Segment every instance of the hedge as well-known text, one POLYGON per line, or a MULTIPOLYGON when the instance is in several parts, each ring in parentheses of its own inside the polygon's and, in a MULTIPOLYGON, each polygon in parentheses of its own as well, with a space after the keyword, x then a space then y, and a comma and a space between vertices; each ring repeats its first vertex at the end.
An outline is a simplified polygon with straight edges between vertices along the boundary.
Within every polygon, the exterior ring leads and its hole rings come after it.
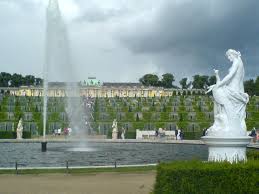
POLYGON ((184 132, 183 131, 184 135, 183 139, 188 140, 200 140, 200 139, 202 136, 202 132, 184 132))
MULTIPOLYGON (((136 131, 126 131, 125 135, 125 139, 136 139, 136 131)), ((112 130, 108 132, 107 138, 110 139, 112 138, 112 130)), ((118 136, 119 140, 121 137, 121 133, 119 130, 118 136)))
POLYGON ((259 162, 259 149, 248 149, 247 152, 247 156, 248 160, 258 160, 259 162))
MULTIPOLYGON (((16 139, 16 134, 17 136, 16 132, 10 131, 0 131, 0 139, 16 139)), ((31 132, 23 131, 23 138, 26 139, 30 139, 31 137, 31 132)))
POLYGON ((179 161, 168 164, 160 164, 157 169, 157 173, 156 182, 154 190, 154 194, 180 194, 184 193, 193 194, 213 193, 218 194, 245 194, 252 194, 259 193, 259 162, 255 160, 253 161, 248 161, 247 163, 243 163, 231 164, 226 162, 224 163, 218 163, 195 161, 179 161))

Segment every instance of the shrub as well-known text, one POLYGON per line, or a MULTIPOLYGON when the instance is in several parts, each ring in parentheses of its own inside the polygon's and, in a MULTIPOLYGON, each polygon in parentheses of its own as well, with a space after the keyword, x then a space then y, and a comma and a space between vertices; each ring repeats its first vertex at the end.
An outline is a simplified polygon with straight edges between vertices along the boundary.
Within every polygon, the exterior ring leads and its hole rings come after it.
MULTIPOLYGON (((16 139, 16 134, 17 136, 16 132, 12 131, 0 131, 0 139, 16 139)), ((28 139, 31 138, 31 132, 23 131, 23 137, 24 139, 28 139)))
POLYGON ((15 139, 16 137, 16 133, 11 131, 0 131, 0 139, 15 139))
POLYGON ((231 164, 226 162, 224 163, 216 163, 196 161, 178 161, 173 163, 167 164, 160 164, 157 169, 157 174, 155 187, 154 194, 191 193, 197 194, 208 193, 228 194, 232 193, 239 194, 243 193, 250 194, 259 193, 259 161, 248 161, 247 163, 243 163, 231 164))
POLYGON ((259 160, 259 150, 257 149, 252 149, 250 150, 251 149, 247 150, 247 156, 248 160, 259 160))
POLYGON ((186 140, 199 140, 201 138, 202 134, 202 132, 184 132, 184 137, 182 137, 186 140))
POLYGON ((136 131, 126 131, 125 136, 126 139, 136 139, 136 131))

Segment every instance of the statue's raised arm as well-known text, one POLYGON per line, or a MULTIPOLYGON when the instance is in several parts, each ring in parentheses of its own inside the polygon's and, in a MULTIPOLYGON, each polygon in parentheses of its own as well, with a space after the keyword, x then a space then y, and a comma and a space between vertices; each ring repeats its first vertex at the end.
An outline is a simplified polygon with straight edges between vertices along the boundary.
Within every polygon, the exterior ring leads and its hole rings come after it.
POLYGON ((218 70, 214 70, 215 72, 217 81, 215 85, 210 86, 208 91, 212 91, 214 99, 214 116, 215 120, 213 126, 210 127, 207 132, 207 135, 212 136, 224 136, 228 134, 232 136, 241 136, 246 134, 245 113, 246 104, 248 103, 248 95, 244 92, 244 88, 243 84, 244 80, 244 68, 240 52, 236 51, 230 48, 225 54, 232 63, 232 64, 227 75, 221 80, 218 73, 218 70))

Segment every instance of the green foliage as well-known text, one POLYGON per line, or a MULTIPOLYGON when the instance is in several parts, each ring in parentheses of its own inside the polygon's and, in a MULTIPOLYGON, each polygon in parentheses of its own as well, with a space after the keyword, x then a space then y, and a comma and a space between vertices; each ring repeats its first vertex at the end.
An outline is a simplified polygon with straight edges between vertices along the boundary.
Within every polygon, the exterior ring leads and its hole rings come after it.
POLYGON ((126 131, 125 136, 126 139, 136 139, 136 131, 126 131))
POLYGON ((215 163, 196 161, 178 161, 168 164, 160 164, 157 169, 157 174, 155 187, 154 194, 180 194, 184 193, 201 194, 205 193, 226 194, 234 193, 237 194, 250 194, 259 193, 259 189, 258 185, 259 181, 259 161, 249 161, 246 163, 239 163, 235 164, 225 163, 215 163))
POLYGON ((187 83, 188 79, 189 78, 182 78, 179 82, 180 84, 182 89, 186 89, 190 88, 190 87, 192 83, 192 82, 187 83))
POLYGON ((157 86, 167 88, 173 88, 177 87, 172 84, 175 80, 174 75, 170 73, 167 73, 162 75, 162 79, 160 81, 158 76, 154 74, 147 74, 142 77, 139 79, 140 83, 141 83, 145 86, 157 86))
POLYGON ((53 122, 58 122, 59 120, 59 113, 50 113, 52 114, 48 117, 48 121, 53 122))
POLYGON ((205 75, 197 75, 193 76, 193 83, 192 81, 193 88, 198 89, 205 89, 206 87, 207 86, 212 85, 216 83, 216 77, 214 76, 210 76, 212 77, 205 75))
POLYGON ((259 150, 257 149, 251 149, 247 150, 247 156, 248 160, 258 160, 259 162, 259 150))
POLYGON ((201 131, 197 132, 194 132, 184 131, 184 137, 182 137, 186 140, 200 140, 200 139, 202 136, 202 132, 201 131))
POLYGON ((257 95, 258 97, 259 93, 259 75, 255 80, 251 79, 244 82, 245 92, 247 92, 250 96, 257 95))
POLYGON ((134 122, 133 124, 132 122, 133 128, 134 129, 143 129, 144 128, 144 124, 146 123, 142 122, 134 122))
POLYGON ((0 112, 0 120, 1 120, 5 121, 7 118, 7 114, 4 112, 0 112))
POLYGON ((165 88, 172 88, 173 86, 173 84, 172 84, 175 80, 173 74, 169 73, 164 74, 162 75, 161 86, 165 88))
POLYGON ((43 82, 41 78, 36 78, 35 76, 31 75, 22 76, 21 74, 16 74, 15 72, 12 76, 10 73, 2 72, 0 74, 0 87, 16 87, 25 86, 29 86, 33 85, 40 86, 42 83, 43 82))
POLYGON ((159 79, 157 75, 151 74, 147 74, 145 75, 141 78, 139 79, 140 83, 141 83, 145 86, 158 86, 158 83, 159 79))
POLYGON ((0 139, 16 139, 16 132, 8 131, 0 131, 0 139))
POLYGON ((138 122, 140 120, 139 117, 138 112, 136 116, 136 121, 138 122))

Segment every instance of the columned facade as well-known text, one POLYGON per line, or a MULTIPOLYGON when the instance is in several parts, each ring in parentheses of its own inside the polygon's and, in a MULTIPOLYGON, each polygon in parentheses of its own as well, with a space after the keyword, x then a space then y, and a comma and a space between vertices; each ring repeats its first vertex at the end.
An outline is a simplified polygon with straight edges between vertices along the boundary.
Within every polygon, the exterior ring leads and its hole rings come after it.
MULTIPOLYGON (((111 87, 105 86, 82 86, 80 89, 80 95, 88 97, 160 97, 164 96, 187 95, 201 95, 205 94, 205 90, 197 89, 167 89, 156 87, 143 87, 145 86, 135 87, 137 86, 132 87, 126 86, 127 87, 120 86, 116 87, 112 86, 111 87)), ((0 88, 1 92, 7 92, 11 95, 20 96, 43 96, 43 87, 28 87, 10 88, 4 88, 0 88)), ((66 92, 64 87, 49 87, 48 96, 53 97, 64 97, 66 92)))

